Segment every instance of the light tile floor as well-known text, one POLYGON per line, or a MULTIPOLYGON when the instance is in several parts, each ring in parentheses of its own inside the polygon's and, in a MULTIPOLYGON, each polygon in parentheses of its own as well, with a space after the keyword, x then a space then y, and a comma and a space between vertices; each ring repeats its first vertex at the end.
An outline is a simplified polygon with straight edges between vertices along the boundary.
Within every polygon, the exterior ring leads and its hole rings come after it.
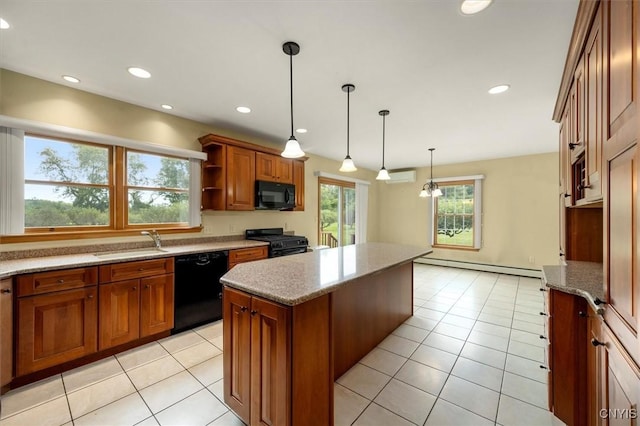
MULTIPOLYGON (((543 310, 543 294, 539 291, 540 280, 536 279, 416 264, 414 268, 414 314, 335 383, 335 425, 561 425, 547 410, 546 372, 539 367, 544 361, 543 318, 538 313, 543 310)), ((243 425, 222 402, 222 323, 218 322, 152 343, 12 391, 3 396, 0 426, 25 425, 243 425)))

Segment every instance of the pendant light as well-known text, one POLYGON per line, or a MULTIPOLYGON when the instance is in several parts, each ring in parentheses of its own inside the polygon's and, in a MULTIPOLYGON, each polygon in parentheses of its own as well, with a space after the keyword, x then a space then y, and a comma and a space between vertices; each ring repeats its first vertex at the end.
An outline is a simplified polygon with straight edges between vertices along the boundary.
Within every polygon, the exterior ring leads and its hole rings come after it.
POLYGON ((342 86, 342 90, 347 93, 347 152, 346 156, 343 161, 339 171, 344 172, 353 172, 357 170, 355 165, 349 154, 349 134, 350 102, 349 104, 350 97, 350 93, 355 90, 355 86, 352 84, 345 84, 342 86))
POLYGON ((305 154, 302 150, 297 140, 294 135, 293 112, 293 73, 292 58, 299 53, 300 49, 299 45, 294 42, 290 41, 283 44, 283 50, 290 58, 290 90, 291 124, 291 135, 286 144, 285 149, 281 154, 282 157, 289 158, 299 158, 305 156, 305 154))
POLYGON ((438 187, 437 183, 433 182, 433 152, 436 148, 429 148, 431 158, 430 171, 430 181, 424 184, 420 193, 419 197, 425 198, 430 196, 437 197, 442 195, 442 191, 438 187))
POLYGON ((378 112, 381 117, 382 115, 383 121, 382 144, 382 166, 375 180, 390 180, 389 174, 384 165, 385 138, 385 118, 390 114, 389 110, 382 110, 378 112))

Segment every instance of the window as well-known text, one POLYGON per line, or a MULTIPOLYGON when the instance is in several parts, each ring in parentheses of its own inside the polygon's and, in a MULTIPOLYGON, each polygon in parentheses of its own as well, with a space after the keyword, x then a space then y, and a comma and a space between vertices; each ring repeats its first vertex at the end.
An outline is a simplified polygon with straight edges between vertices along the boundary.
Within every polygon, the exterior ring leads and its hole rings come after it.
POLYGON ((319 209, 319 244, 334 247, 355 244, 356 240, 356 194, 355 183, 320 177, 319 180, 319 192, 320 196, 319 209))
POLYGON ((454 248, 477 249, 481 248, 481 187, 482 177, 461 178, 439 179, 438 185, 443 194, 433 199, 433 234, 432 243, 434 247, 454 248))

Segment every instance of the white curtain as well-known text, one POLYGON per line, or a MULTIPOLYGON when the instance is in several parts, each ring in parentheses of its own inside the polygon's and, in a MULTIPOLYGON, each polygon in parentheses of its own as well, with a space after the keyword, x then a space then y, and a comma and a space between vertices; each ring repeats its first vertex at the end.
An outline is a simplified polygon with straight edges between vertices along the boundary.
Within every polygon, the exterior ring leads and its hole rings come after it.
POLYGON ((5 127, 0 127, 0 234, 4 235, 15 234, 22 234, 24 231, 24 131, 5 127))
POLYGON ((190 173, 189 196, 189 226, 194 227, 201 225, 201 202, 202 198, 201 185, 201 159, 190 158, 190 173))
POLYGON ((356 182, 355 185, 356 209, 356 235, 355 243, 363 243, 367 241, 367 224, 368 202, 368 184, 356 182))

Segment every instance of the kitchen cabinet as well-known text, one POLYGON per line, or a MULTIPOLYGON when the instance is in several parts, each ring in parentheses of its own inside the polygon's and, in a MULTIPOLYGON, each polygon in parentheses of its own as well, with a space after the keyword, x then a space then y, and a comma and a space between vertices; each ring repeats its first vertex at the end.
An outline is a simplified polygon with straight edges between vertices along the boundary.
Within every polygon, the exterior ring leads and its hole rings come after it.
POLYGON ((16 376, 21 376, 97 352, 97 268, 91 267, 22 275, 17 277, 16 376))
POLYGON ((256 260, 266 259, 268 256, 268 246, 260 246, 254 247, 240 249, 229 250, 228 263, 228 269, 230 269, 236 265, 236 264, 256 260))
POLYGON ((293 182, 295 186, 295 206, 294 211, 304 211, 305 182, 305 165, 304 161, 297 160, 293 160, 293 182))
POLYGON ((13 380, 13 361, 14 357, 13 350, 13 322, 13 283, 11 279, 2 279, 0 282, 0 392, 13 380))
POLYGON ((260 152, 256 152, 256 170, 255 179, 259 180, 293 184, 293 160, 270 154, 260 152))
POLYGON ((227 146, 227 203, 226 210, 254 210, 255 200, 255 151, 243 148, 232 146, 227 146))
POLYGON ((225 401, 246 424, 262 424, 285 425, 291 424, 289 401, 291 386, 290 360, 291 356, 289 324, 291 320, 291 309, 287 307, 235 290, 224 288, 224 340, 225 352, 224 391, 225 401))
POLYGON ((549 371, 549 397, 550 409, 554 415, 567 424, 584 424, 585 416, 584 407, 586 403, 586 376, 587 307, 585 301, 582 297, 554 290, 548 290, 549 298, 548 312, 542 312, 548 319, 548 328, 547 367, 549 371))
POLYGON ((174 268, 173 257, 106 265, 100 266, 100 296, 99 349, 102 350, 166 331, 171 330, 174 324, 174 268))
POLYGON ((590 426, 605 425, 604 419, 599 415, 600 409, 604 407, 604 395, 606 395, 606 387, 604 386, 605 370, 605 355, 603 331, 603 319, 589 306, 588 313, 588 330, 586 346, 587 358, 586 392, 587 394, 587 424, 590 426))
POLYGON ((602 15, 601 11, 602 7, 599 7, 595 17, 588 37, 584 55, 585 93, 584 101, 585 115, 586 180, 584 195, 584 200, 589 201, 602 201, 602 185, 601 178, 603 163, 603 86, 604 82, 603 71, 603 40, 601 28, 602 15))
POLYGON ((208 134, 199 138, 203 152, 207 152, 207 160, 202 163, 202 201, 201 206, 203 210, 254 210, 255 200, 255 180, 262 180, 292 184, 296 186, 296 210, 304 210, 304 160, 294 160, 281 157, 278 150, 214 134, 208 134))

